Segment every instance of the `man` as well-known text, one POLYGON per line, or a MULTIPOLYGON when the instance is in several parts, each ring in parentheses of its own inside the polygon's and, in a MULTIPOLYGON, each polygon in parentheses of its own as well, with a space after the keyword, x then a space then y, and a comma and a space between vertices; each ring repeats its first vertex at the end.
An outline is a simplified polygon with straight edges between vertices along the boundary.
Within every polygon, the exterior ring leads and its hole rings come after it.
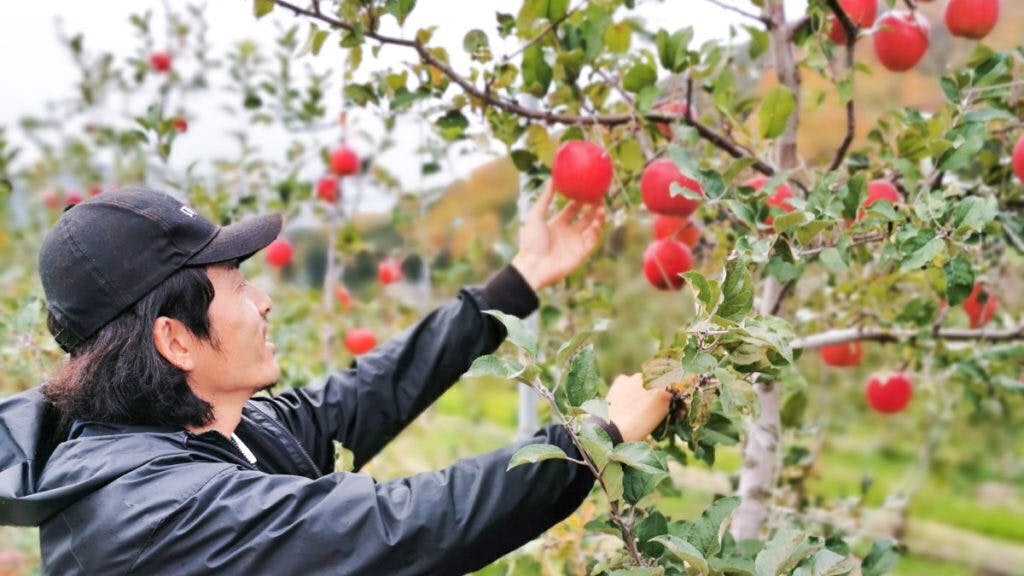
MULTIPOLYGON (((271 298, 245 280, 238 264, 279 236, 282 219, 273 214, 218 228, 166 193, 144 190, 108 193, 68 209, 45 239, 38 262, 49 313, 48 328, 71 358, 48 384, 0 403, 0 524, 39 525, 45 574, 459 574, 479 568, 530 540, 574 511, 595 481, 585 467, 566 461, 547 461, 506 470, 509 457, 525 442, 460 462, 445 470, 379 483, 366 474, 334 472, 334 440, 354 452, 356 471, 463 374, 477 356, 493 351, 505 337, 504 326, 482 311, 493 308, 523 317, 537 307, 535 291, 562 279, 588 257, 599 241, 604 209, 572 203, 548 221, 546 217, 553 192, 547 187, 525 221, 516 258, 482 287, 464 289, 455 301, 433 312, 416 326, 318 384, 269 397, 253 396, 280 378, 274 345, 267 339, 271 298)), ((601 424, 615 441, 643 439, 666 416, 670 397, 664 390, 646 391, 637 376, 616 379, 608 395, 610 423, 601 424)), ((554 424, 539 430, 529 442, 553 443, 578 459, 579 453, 564 429, 554 424)))

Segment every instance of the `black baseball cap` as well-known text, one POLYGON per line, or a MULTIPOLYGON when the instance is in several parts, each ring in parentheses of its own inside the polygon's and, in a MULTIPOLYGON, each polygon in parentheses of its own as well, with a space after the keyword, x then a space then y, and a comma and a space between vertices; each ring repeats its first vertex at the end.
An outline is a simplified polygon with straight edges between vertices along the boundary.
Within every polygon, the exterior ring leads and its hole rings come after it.
POLYGON ((46 234, 39 255, 39 270, 48 309, 65 333, 57 341, 67 350, 66 342, 79 343, 87 339, 181 268, 247 258, 273 241, 280 233, 282 222, 280 214, 261 215, 223 227, 215 225, 170 194, 151 189, 137 188, 107 192, 66 209, 52 229, 46 234))

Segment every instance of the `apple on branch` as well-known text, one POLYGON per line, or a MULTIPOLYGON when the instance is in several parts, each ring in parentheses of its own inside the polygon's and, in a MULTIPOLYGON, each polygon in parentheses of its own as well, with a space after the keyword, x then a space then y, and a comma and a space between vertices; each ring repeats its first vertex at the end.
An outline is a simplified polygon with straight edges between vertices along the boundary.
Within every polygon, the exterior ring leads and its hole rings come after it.
POLYGON ((879 18, 874 36, 874 47, 877 58, 884 67, 891 71, 900 72, 909 70, 918 64, 928 49, 930 41, 930 26, 927 20, 917 12, 892 11, 879 18))
POLYGON ((650 163, 642 173, 640 185, 641 195, 645 206, 653 213, 685 217, 693 213, 699 207, 699 200, 688 198, 682 194, 672 195, 671 186, 674 183, 702 195, 702 189, 698 182, 682 174, 673 161, 668 159, 659 159, 650 163))
POLYGON ((552 165, 552 184, 555 190, 568 198, 586 203, 598 203, 602 202, 610 187, 614 175, 612 160, 607 151, 602 147, 589 141, 574 140, 563 143, 556 152, 552 165))

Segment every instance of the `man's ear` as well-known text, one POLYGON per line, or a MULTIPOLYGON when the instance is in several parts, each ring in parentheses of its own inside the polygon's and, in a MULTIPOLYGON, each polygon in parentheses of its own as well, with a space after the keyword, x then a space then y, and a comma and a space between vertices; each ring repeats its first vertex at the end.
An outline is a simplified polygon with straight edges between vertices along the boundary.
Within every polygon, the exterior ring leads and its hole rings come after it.
POLYGON ((168 362, 182 370, 187 372, 194 369, 196 360, 194 356, 196 349, 197 340, 181 321, 160 315, 155 321, 153 328, 153 340, 158 351, 168 362))

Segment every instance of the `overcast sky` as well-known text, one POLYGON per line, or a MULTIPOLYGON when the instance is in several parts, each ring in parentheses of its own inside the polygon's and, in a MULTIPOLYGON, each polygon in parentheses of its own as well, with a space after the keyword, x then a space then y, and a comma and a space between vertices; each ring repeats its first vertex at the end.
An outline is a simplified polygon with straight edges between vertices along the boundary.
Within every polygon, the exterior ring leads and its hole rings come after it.
MULTIPOLYGON (((99 2, 60 0, 56 1, 18 3, 17 9, 0 21, 0 124, 11 126, 23 115, 42 112, 45 101, 72 93, 74 77, 69 57, 56 40, 55 23, 59 17, 68 33, 83 32, 90 50, 115 52, 136 45, 127 18, 130 13, 153 9, 159 37, 162 33, 163 2, 156 0, 103 0, 99 2)), ((495 12, 515 13, 522 0, 421 0, 402 31, 395 26, 389 33, 411 35, 422 26, 438 26, 433 42, 448 46, 456 69, 467 70, 467 60, 461 48, 463 35, 470 29, 480 28, 492 36, 492 50, 497 56, 516 49, 514 44, 502 45, 494 35, 495 12)), ((742 21, 740 16, 703 0, 639 0, 636 12, 657 27, 673 29, 689 24, 694 27, 697 41, 727 37, 729 26, 742 21)), ((221 53, 241 38, 252 38, 269 47, 277 33, 273 21, 292 23, 294 18, 280 9, 258 22, 251 14, 251 0, 212 0, 206 3, 206 12, 215 52, 221 53)), ((233 144, 225 134, 231 123, 212 106, 196 106, 200 117, 191 119, 189 133, 176 146, 171 165, 182 169, 195 159, 230 154, 233 144)), ((412 188, 436 185, 462 176, 488 155, 476 153, 467 155, 454 155, 433 181, 425 182, 417 175, 403 175, 403 183, 412 188)), ((402 144, 379 160, 390 165, 419 165, 411 156, 424 131, 412 118, 400 125, 399 138, 402 144)), ((410 58, 410 51, 396 46, 383 50, 374 66, 382 67, 410 58)), ((335 42, 328 42, 320 56, 311 61, 320 70, 344 56, 335 42)), ((283 139, 268 134, 260 146, 275 151, 283 139)), ((805 0, 786 0, 794 19, 806 4, 805 0)), ((722 0, 752 12, 751 4, 745 0, 722 0)), ((361 126, 372 129, 372 119, 363 119, 361 126)))

